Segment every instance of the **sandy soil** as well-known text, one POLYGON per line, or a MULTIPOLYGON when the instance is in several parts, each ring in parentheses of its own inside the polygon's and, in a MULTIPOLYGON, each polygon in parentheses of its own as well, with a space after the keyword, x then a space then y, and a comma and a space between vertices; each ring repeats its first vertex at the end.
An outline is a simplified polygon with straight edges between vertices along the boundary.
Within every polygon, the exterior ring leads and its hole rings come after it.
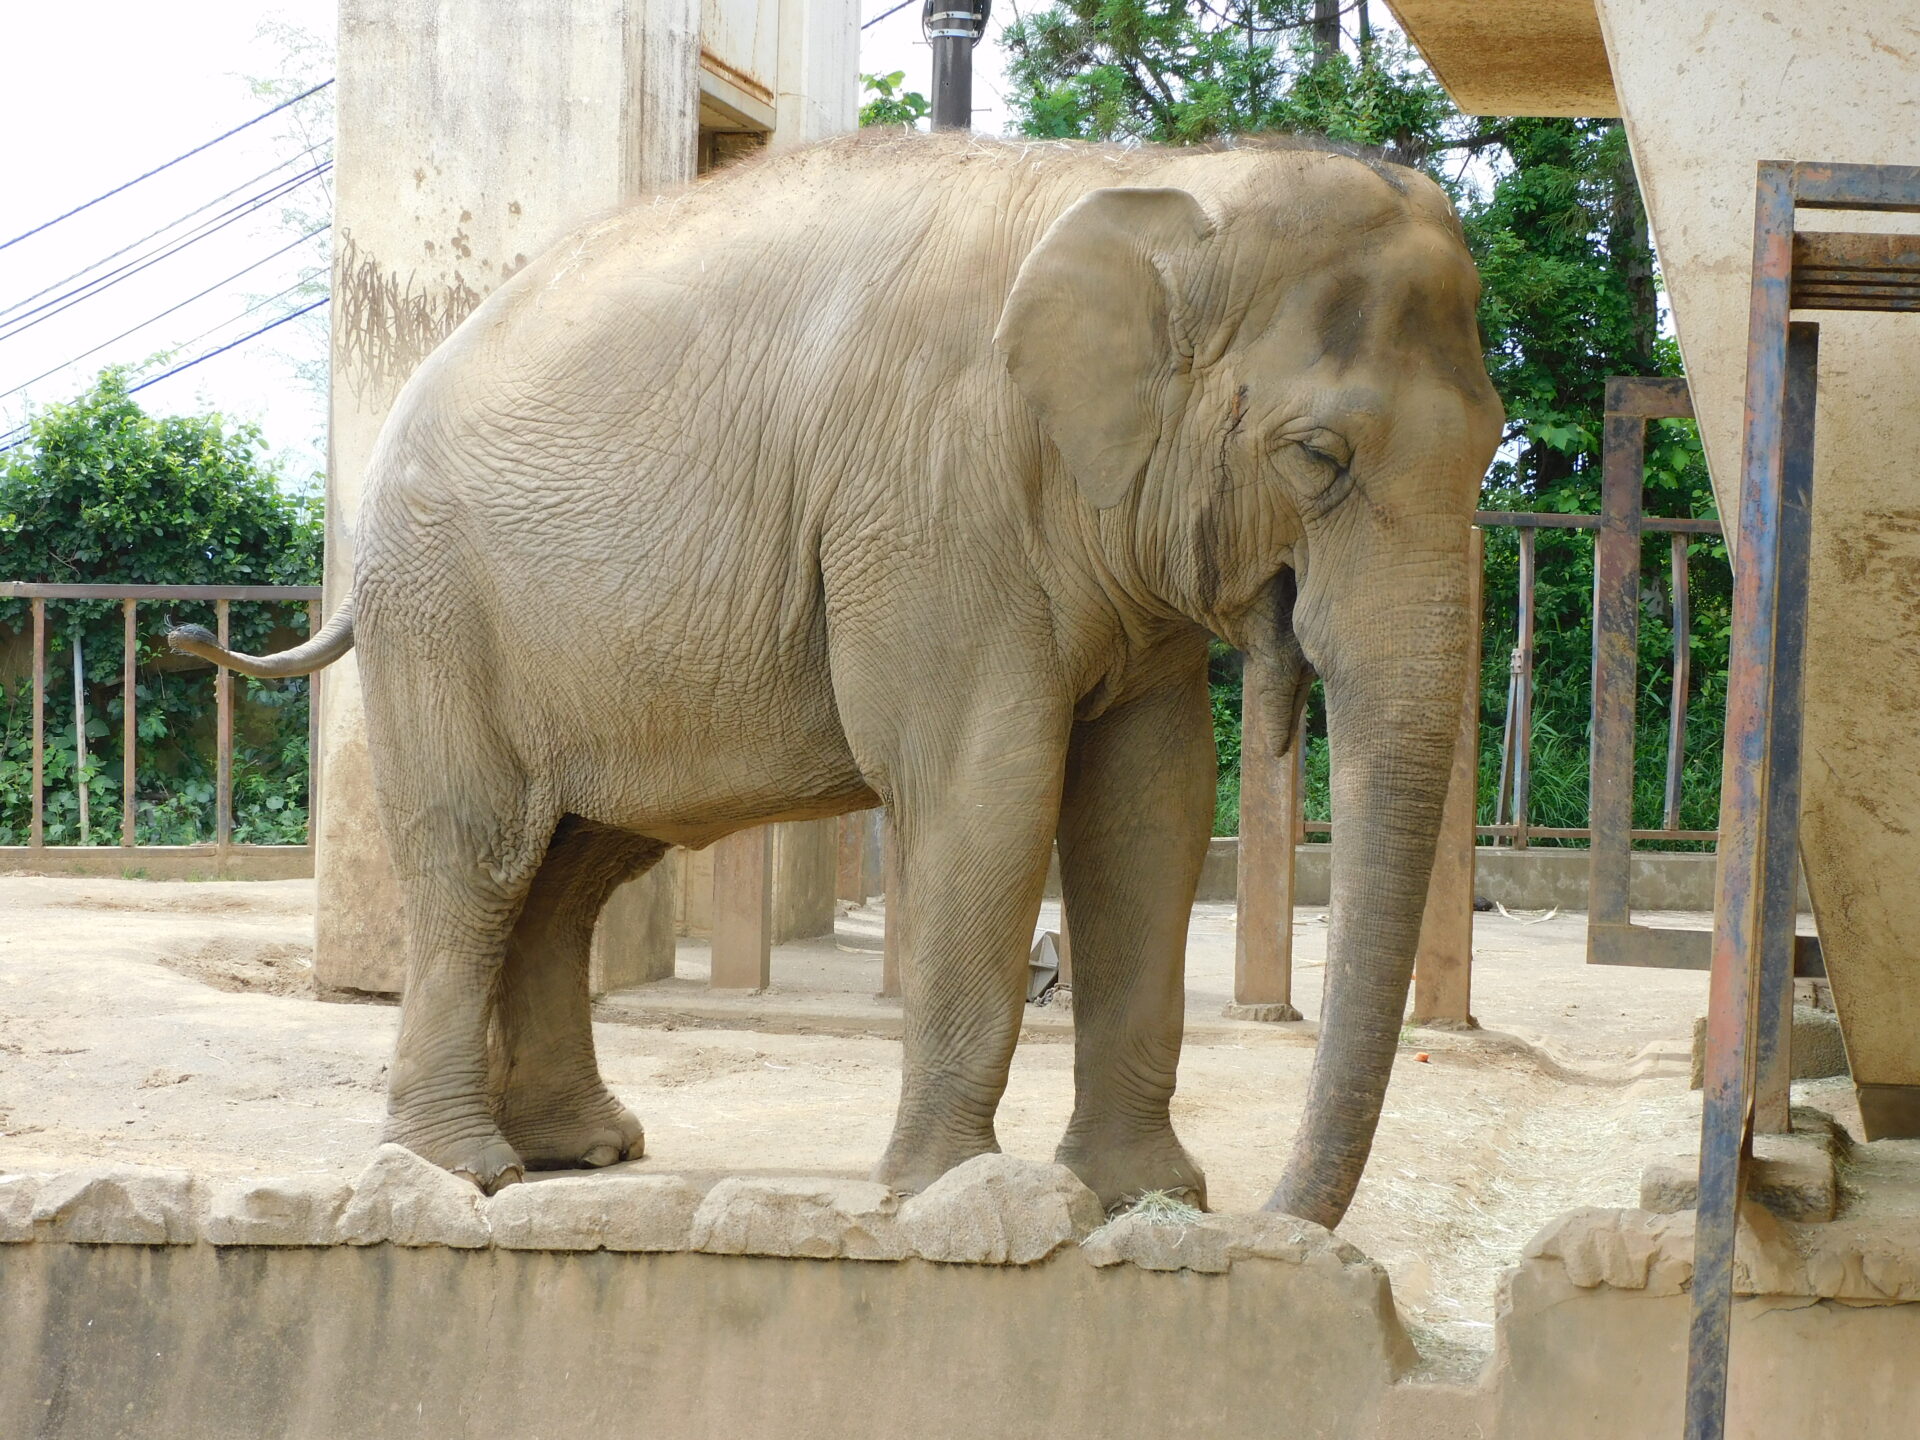
MULTIPOLYGON (((389 1004, 319 1002, 311 980, 312 882, 186 883, 0 877, 0 1170, 45 1169, 101 1157, 222 1172, 354 1171, 375 1143, 397 1010, 389 1004)), ((1479 916, 1474 987, 1481 1032, 1407 1031, 1370 1168, 1341 1234, 1386 1264, 1406 1318, 1435 1346, 1478 1348, 1490 1334, 1496 1276, 1549 1217, 1576 1204, 1633 1204, 1648 1159, 1693 1148, 1699 1101, 1686 1090, 1686 1035, 1706 1000, 1703 974, 1586 967, 1583 914, 1546 917, 1479 916)), ((776 951, 773 992, 721 998, 705 991, 706 949, 683 941, 677 978, 601 1003, 596 1035, 607 1078, 649 1125, 649 1168, 863 1174, 884 1145, 898 1081, 898 1006, 875 1000, 881 914, 871 906, 844 913, 836 936, 776 951)), ((1187 1039, 1174 1115, 1181 1135, 1206 1168, 1215 1209, 1254 1209, 1282 1170, 1312 1057, 1314 1023, 1278 1026, 1221 1020, 1231 986, 1234 914, 1231 905, 1201 905, 1191 923, 1187 1039)), ((1072 1055, 1066 1016, 1033 1007, 998 1123, 1007 1151, 1047 1159, 1070 1111, 1072 1055)), ((1303 909, 1296 937, 1296 1004, 1317 1014, 1325 945, 1324 915, 1303 909)))

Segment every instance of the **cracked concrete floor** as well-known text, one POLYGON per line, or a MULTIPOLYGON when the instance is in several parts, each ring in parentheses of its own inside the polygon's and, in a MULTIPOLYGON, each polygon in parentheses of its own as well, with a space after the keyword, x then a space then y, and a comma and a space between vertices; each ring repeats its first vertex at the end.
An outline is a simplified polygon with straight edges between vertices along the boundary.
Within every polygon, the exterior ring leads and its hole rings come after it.
MULTIPOLYGON (((0 1171, 53 1168, 99 1158, 256 1174, 358 1169, 379 1135, 385 1065, 398 1014, 391 1005, 317 1001, 311 983, 312 882, 200 883, 0 877, 0 1171)), ((1341 1234, 1385 1264, 1407 1320, 1443 1347, 1478 1349, 1490 1338, 1496 1278, 1548 1218, 1577 1204, 1631 1205, 1647 1159, 1693 1148, 1699 1105, 1686 1089, 1686 1035, 1705 1002, 1704 974, 1586 967, 1583 914, 1514 918, 1478 916, 1474 992, 1481 1032, 1407 1031, 1369 1170, 1341 1234)), ((648 1124, 648 1168, 862 1175, 885 1144, 899 1077, 898 1006, 876 1001, 881 910, 873 905, 841 914, 836 936, 779 948, 770 993, 717 998, 704 989, 706 947, 683 941, 676 979, 609 997, 597 1007, 596 1040, 609 1081, 648 1124)), ((1233 962, 1233 906, 1197 906, 1190 931, 1186 1045, 1174 1110, 1180 1134, 1207 1170, 1215 1209, 1256 1208, 1282 1170, 1311 1064, 1314 1026, 1223 1021, 1233 962)), ((1047 1159, 1071 1109, 1070 1020, 1051 1008, 1031 1008, 998 1123, 1007 1151, 1047 1159)), ((1302 909, 1295 934, 1296 1004, 1316 1015, 1325 950, 1324 914, 1302 909)))

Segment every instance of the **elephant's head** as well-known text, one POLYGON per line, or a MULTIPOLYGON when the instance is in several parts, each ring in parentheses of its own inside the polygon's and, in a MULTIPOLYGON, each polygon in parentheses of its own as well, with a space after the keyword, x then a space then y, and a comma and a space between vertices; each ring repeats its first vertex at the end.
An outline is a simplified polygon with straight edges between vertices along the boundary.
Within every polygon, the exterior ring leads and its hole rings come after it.
POLYGON ((1013 379, 1096 518, 1099 546, 1128 585, 1245 650, 1253 700, 1270 708, 1268 733, 1287 745, 1313 672, 1327 688, 1335 827, 1328 992, 1304 1122, 1271 1206, 1332 1226, 1350 1203, 1372 1141, 1401 1026, 1466 675, 1469 532, 1480 480, 1498 441, 1503 410, 1483 368, 1476 316, 1478 281, 1452 209, 1439 189, 1413 172, 1326 153, 1238 153, 1172 160, 1162 173, 1181 187, 1103 189, 1083 196, 1053 223, 1020 268, 995 337, 1013 379))

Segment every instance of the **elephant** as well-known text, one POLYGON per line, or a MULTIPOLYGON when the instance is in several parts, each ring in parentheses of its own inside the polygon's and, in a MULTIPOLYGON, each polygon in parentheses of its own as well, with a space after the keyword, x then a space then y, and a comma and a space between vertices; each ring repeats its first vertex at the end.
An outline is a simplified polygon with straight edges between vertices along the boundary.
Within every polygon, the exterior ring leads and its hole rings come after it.
POLYGON ((408 933, 403 1010, 390 1075, 388 1138, 491 1191, 533 1169, 600 1165, 643 1153, 643 1125, 603 1082, 594 1054, 586 973, 590 934, 607 896, 676 846, 701 847, 744 827, 886 806, 897 842, 905 1053, 895 1126, 873 1176, 906 1194, 987 1151, 1020 1025, 1027 951, 1056 842, 1075 959, 1074 1109, 1056 1155, 1109 1206, 1154 1190, 1205 1200, 1205 1178, 1169 1121, 1183 1030, 1185 933, 1213 818, 1216 761, 1206 676, 1210 635, 1244 651, 1250 696, 1284 746, 1316 675, 1326 688, 1335 816, 1329 978, 1304 1117, 1269 1206, 1333 1227, 1349 1205, 1372 1142, 1400 1030, 1466 677, 1469 527, 1504 414, 1482 363, 1475 269, 1444 191, 1417 172, 1328 143, 1284 139, 1182 149, 869 133, 768 155, 581 228, 500 286, 417 369, 398 396, 369 463, 349 598, 314 639, 274 657, 222 651, 204 631, 174 633, 175 645, 252 675, 306 674, 356 649, 379 811, 403 891, 408 933))

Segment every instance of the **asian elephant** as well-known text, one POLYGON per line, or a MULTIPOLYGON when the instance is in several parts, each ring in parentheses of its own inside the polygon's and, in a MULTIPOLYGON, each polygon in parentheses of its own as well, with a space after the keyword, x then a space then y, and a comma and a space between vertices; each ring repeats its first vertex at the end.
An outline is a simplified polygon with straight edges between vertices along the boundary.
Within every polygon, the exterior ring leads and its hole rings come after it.
POLYGON ((276 657, 231 655, 200 630, 175 642, 250 674, 303 674, 357 648, 382 822, 404 887, 410 933, 404 1008, 390 1079, 390 1138, 491 1190, 534 1168, 602 1164, 642 1151, 642 1124, 600 1079, 586 981, 589 934, 608 894, 676 845, 702 847, 741 827, 886 805, 897 829, 906 1047, 897 1121, 875 1177, 908 1192, 996 1145, 994 1121, 1020 1024, 1027 948, 1056 837, 1075 951, 1076 1104, 1057 1154, 1109 1204, 1150 1189, 1205 1191, 1168 1118, 1182 1036, 1184 935, 1211 826, 1216 764, 1205 675, 1210 633, 1241 649, 1272 736, 1289 737, 1313 673, 1327 686, 1336 816, 1329 980, 1304 1120, 1270 1205, 1333 1226, 1352 1199, 1376 1128, 1402 1018, 1465 678, 1468 527, 1503 415, 1480 358, 1475 271, 1444 193, 1416 172, 1302 141, 1184 150, 869 134, 775 155, 583 228, 501 286, 420 366, 396 402, 370 465, 349 601, 311 642, 276 657))

